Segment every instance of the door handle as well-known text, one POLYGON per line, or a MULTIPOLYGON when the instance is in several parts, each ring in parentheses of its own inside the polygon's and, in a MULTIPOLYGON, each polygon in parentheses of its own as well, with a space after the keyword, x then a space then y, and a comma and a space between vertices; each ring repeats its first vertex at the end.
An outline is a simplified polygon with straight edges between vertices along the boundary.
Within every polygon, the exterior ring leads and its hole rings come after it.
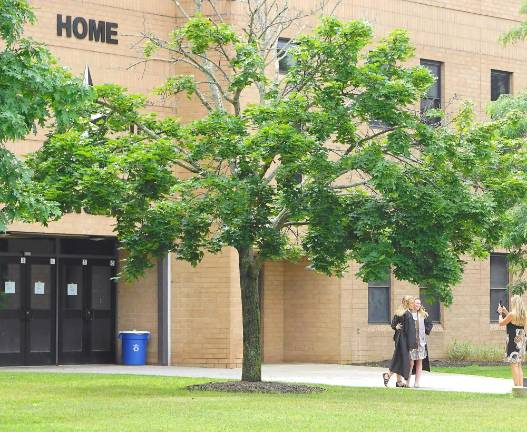
POLYGON ((88 320, 93 320, 93 314, 91 310, 90 309, 86 309, 85 312, 85 319, 88 320))
POLYGON ((29 321, 31 317, 31 311, 29 310, 25 310, 25 317, 26 321, 29 321))

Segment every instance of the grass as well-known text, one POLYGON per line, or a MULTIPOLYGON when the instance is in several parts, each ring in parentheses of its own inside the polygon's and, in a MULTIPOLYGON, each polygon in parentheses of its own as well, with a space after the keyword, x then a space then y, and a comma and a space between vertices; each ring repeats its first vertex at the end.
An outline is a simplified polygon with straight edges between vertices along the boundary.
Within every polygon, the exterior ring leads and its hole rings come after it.
POLYGON ((203 379, 113 375, 10 373, 3 371, 0 375, 0 431, 18 432, 51 431, 56 432, 89 431, 142 431, 331 431, 390 431, 415 430, 417 421, 419 430, 434 431, 505 431, 518 429, 518 415, 525 410, 525 401, 506 395, 489 395, 424 391, 413 391, 409 389, 374 389, 330 387, 323 394, 291 395, 234 394, 201 392, 188 392, 184 387, 190 384, 208 381, 203 379))
MULTIPOLYGON (((511 379, 512 381, 511 369, 509 365, 497 366, 485 366, 469 365, 471 366, 453 367, 433 367, 432 370, 434 372, 453 373, 457 374, 476 375, 488 377, 502 378, 511 379)), ((524 368, 524 374, 527 378, 527 372, 524 368)))

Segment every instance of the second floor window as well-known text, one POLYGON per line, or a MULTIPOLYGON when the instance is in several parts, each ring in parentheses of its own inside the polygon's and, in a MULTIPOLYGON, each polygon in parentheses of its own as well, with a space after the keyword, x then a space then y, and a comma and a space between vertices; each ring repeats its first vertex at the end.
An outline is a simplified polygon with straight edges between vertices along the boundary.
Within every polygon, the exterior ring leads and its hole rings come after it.
MULTIPOLYGON (((441 74, 442 68, 442 63, 437 61, 427 60, 422 59, 420 64, 429 70, 430 74, 435 78, 434 84, 429 88, 425 97, 421 99, 420 110, 422 116, 429 110, 442 108, 441 93, 442 78, 441 74)), ((436 124, 440 122, 440 117, 424 117, 424 121, 429 124, 436 124)))
POLYGON ((511 78, 512 74, 511 72, 496 70, 491 70, 491 101, 495 101, 503 94, 511 94, 511 78))

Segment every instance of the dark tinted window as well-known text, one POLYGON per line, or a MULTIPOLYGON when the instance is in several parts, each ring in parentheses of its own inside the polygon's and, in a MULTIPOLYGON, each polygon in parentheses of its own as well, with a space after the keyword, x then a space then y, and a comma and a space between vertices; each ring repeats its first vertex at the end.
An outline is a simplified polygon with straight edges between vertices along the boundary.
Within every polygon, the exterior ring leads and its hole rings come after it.
POLYGON ((494 101, 498 99, 500 95, 505 94, 510 94, 511 86, 511 77, 512 73, 504 71, 495 70, 491 70, 491 101, 494 101))
POLYGON ((490 256, 490 305, 489 312, 491 321, 497 321, 498 317, 496 311, 499 301, 508 308, 509 304, 508 288, 507 288, 509 281, 509 274, 507 256, 503 254, 494 254, 490 256))
POLYGON ((441 119, 438 117, 428 117, 424 116, 428 110, 435 109, 439 109, 442 107, 441 98, 441 84, 442 78, 441 74, 442 66, 441 62, 429 60, 421 60, 420 64, 428 69, 431 75, 435 77, 436 79, 433 85, 429 88, 425 97, 421 100, 420 111, 424 121, 429 124, 435 124, 439 123, 441 119))
POLYGON ((426 289, 420 288, 420 299, 422 305, 426 310, 433 322, 441 322, 441 310, 440 303, 438 299, 429 295, 426 289))
POLYGON ((382 280, 372 281, 368 282, 368 323, 390 323, 390 284, 391 286, 390 277, 390 273, 387 272, 387 276, 382 280))
POLYGON ((26 237, 12 237, 8 236, 0 239, 0 252, 6 252, 18 255, 23 255, 24 253, 37 254, 53 254, 55 251, 55 240, 50 238, 26 237))
POLYGON ((277 44, 278 57, 279 67, 279 73, 286 73, 290 67, 294 65, 294 60, 291 54, 287 52, 289 48, 293 45, 290 39, 284 38, 279 38, 277 44))
POLYGON ((69 239, 61 239, 60 244, 62 254, 79 255, 109 255, 107 256, 115 255, 115 239, 100 238, 90 239, 76 239, 73 238, 69 239))

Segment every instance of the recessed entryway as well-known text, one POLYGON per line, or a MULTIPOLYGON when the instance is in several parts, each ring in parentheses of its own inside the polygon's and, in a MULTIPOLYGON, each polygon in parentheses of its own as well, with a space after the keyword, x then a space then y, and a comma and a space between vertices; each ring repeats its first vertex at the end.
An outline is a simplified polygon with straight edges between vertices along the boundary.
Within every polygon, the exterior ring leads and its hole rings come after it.
POLYGON ((113 363, 115 359, 116 284, 114 279, 116 272, 115 240, 104 238, 90 239, 80 238, 20 238, 7 236, 0 240, 0 365, 33 365, 87 363, 113 363))

